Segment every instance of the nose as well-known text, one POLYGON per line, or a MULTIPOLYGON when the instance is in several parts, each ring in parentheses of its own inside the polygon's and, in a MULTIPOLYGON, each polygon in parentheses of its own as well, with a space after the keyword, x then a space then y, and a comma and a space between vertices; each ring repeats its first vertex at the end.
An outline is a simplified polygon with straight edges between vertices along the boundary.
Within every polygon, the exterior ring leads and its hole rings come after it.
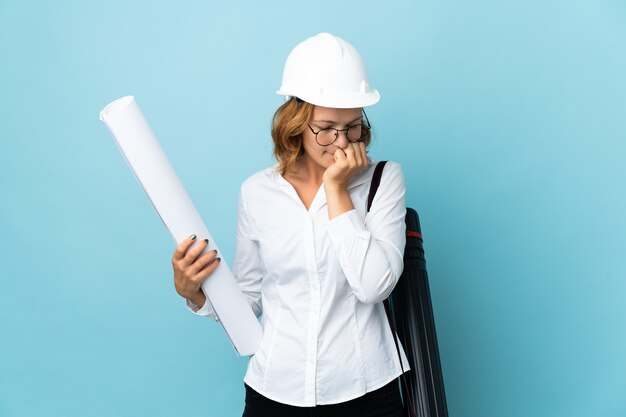
POLYGON ((342 149, 346 149, 349 143, 347 135, 347 129, 343 129, 345 130, 338 130, 337 134, 337 138, 335 142, 336 146, 342 149))

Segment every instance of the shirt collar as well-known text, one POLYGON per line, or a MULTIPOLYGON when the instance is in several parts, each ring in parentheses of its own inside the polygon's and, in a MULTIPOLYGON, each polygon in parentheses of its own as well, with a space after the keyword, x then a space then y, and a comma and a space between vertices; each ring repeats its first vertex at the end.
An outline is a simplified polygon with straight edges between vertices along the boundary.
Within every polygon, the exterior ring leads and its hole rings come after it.
MULTIPOLYGON (((368 166, 362 171, 356 175, 349 181, 348 185, 348 189, 351 189, 362 184, 370 181, 373 174, 373 170, 376 165, 376 161, 368 157, 368 166)), ((293 188, 289 182, 281 175, 278 168, 280 164, 276 163, 273 167, 270 168, 270 174, 277 186, 282 187, 287 186, 293 188)))
MULTIPOLYGON (((269 174, 272 178, 276 186, 284 192, 301 203, 300 199, 292 185, 281 175, 278 169, 279 165, 278 163, 269 169, 269 174)), ((376 162, 369 158, 368 157, 369 164, 367 168, 353 177, 348 184, 348 191, 363 184, 370 182, 376 165, 376 162)), ((309 212, 314 212, 325 206, 327 201, 325 193, 318 190, 318 194, 309 208, 309 212)))

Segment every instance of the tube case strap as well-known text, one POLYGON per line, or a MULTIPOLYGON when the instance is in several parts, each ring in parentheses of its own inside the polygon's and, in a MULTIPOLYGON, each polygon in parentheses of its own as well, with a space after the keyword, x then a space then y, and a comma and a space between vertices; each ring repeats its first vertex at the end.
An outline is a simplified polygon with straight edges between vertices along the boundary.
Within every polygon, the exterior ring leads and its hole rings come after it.
MULTIPOLYGON (((402 372, 402 381, 406 388, 409 386, 406 378, 397 337, 396 327, 392 315, 391 308, 388 298, 383 301, 386 314, 393 336, 396 349, 402 372)), ((367 212, 369 212, 378 188, 380 184, 383 170, 387 162, 388 161, 381 161, 377 163, 374 171, 367 200, 367 212)), ((406 396, 405 401, 409 416, 416 417, 416 410, 414 405, 411 400, 410 396, 406 396)), ((421 234, 419 234, 419 238, 421 238, 421 234)), ((410 233, 417 233, 415 232, 407 232, 410 233)))

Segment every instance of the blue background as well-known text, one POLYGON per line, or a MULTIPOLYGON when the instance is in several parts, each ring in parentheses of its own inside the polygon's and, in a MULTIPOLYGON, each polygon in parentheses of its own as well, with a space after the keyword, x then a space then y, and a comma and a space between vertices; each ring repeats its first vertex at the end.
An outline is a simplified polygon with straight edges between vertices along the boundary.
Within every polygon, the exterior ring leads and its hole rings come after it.
POLYGON ((173 288, 170 260, 174 245, 97 115, 112 99, 134 94, 227 259, 231 263, 238 187, 248 175, 272 163, 269 129, 271 116, 282 99, 276 95, 286 55, 301 39, 328 30, 354 43, 366 60, 372 84, 381 91, 382 101, 367 111, 377 136, 370 155, 403 163, 408 189, 407 200, 421 215, 448 405, 451 417, 626 416, 626 265, 626 193, 626 4, 622 1, 406 1, 228 2, 182 1, 175 3, 140 1, 0 1, 0 191, 0 416, 240 416, 246 358, 237 358, 219 325, 189 314, 173 288))

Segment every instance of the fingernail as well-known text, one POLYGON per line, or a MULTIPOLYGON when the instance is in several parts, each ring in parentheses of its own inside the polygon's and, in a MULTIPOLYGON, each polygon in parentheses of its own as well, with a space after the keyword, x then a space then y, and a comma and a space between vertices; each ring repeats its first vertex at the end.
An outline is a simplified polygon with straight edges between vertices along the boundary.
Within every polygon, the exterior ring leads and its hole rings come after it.
POLYGON ((195 240, 196 239, 196 235, 194 234, 193 233, 190 237, 191 240, 195 240))
POLYGON ((204 239, 204 241, 207 245, 209 242, 209 240, 208 239, 204 239))
POLYGON ((221 258, 219 257, 215 259, 218 261, 216 262, 220 262, 221 260, 221 258))

